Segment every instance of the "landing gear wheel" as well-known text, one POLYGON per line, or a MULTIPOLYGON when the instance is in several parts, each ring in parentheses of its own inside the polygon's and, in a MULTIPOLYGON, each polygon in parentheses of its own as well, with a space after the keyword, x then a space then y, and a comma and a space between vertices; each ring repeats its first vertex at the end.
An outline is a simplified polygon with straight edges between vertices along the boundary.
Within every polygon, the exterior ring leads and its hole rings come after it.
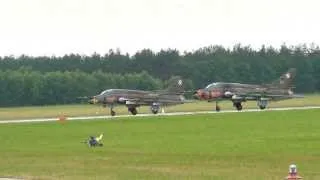
POLYGON ((257 103, 258 107, 262 110, 266 108, 268 103, 266 100, 259 100, 257 103))
POLYGON ((151 107, 151 111, 153 114, 157 114, 159 111, 160 107, 156 105, 152 105, 151 107))
POLYGON ((137 113, 137 111, 135 107, 132 107, 127 109, 133 114, 131 115, 136 115, 137 113))
POLYGON ((112 115, 110 116, 115 116, 116 114, 116 112, 112 110, 111 110, 110 114, 112 115))
POLYGON ((235 102, 234 105, 239 112, 240 110, 241 112, 242 108, 241 102, 235 102))
POLYGON ((152 110, 153 115, 154 114, 157 114, 158 112, 158 110, 152 110))
POLYGON ((266 106, 262 106, 262 105, 258 107, 262 110, 266 108, 266 106))

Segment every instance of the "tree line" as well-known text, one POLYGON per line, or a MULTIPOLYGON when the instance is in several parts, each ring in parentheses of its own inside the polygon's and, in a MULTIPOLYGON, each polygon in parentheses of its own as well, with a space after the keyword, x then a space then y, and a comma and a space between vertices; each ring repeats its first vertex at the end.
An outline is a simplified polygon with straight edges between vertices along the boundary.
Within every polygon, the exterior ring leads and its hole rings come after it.
POLYGON ((60 57, 35 57, 23 55, 18 57, 8 56, 0 57, 0 106, 40 105, 49 104, 66 104, 78 102, 77 97, 95 94, 105 89, 112 88, 126 88, 152 90, 164 88, 166 81, 173 76, 180 75, 185 79, 189 90, 197 89, 215 81, 222 81, 246 83, 267 83, 277 78, 284 72, 293 67, 297 69, 297 76, 295 80, 295 91, 305 93, 318 92, 320 88, 320 48, 314 44, 308 45, 290 46, 282 45, 279 49, 263 46, 258 50, 253 49, 249 46, 238 44, 231 48, 216 45, 200 48, 191 52, 180 52, 174 49, 168 49, 155 52, 149 49, 144 49, 131 56, 118 50, 111 50, 106 54, 102 55, 95 53, 90 56, 86 56, 78 54, 70 54, 60 57))
POLYGON ((102 71, 96 71, 92 73, 87 73, 79 71, 67 71, 63 72, 59 71, 49 72, 42 73, 44 72, 35 71, 29 68, 21 68, 18 70, 12 70, 0 71, 0 87, 1 85, 0 94, 0 106, 7 106, 32 105, 64 104, 79 102, 83 96, 93 96, 105 89, 112 88, 122 88, 143 89, 147 90, 158 89, 162 87, 162 80, 151 77, 147 72, 127 74, 122 75, 118 74, 103 73, 102 71))

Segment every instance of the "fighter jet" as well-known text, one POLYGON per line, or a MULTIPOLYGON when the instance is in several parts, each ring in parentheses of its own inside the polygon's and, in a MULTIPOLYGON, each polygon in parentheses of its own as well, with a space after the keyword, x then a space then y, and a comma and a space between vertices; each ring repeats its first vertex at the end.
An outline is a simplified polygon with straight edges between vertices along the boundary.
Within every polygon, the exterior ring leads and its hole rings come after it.
POLYGON ((184 95, 183 96, 184 90, 184 85, 182 79, 178 76, 177 76, 169 80, 167 89, 163 90, 151 91, 140 90, 120 89, 109 89, 105 90, 99 94, 92 97, 89 101, 90 104, 101 104, 105 107, 110 107, 110 113, 112 116, 117 115, 113 108, 117 105, 123 105, 127 106, 129 112, 134 115, 138 114, 137 107, 145 105, 146 106, 150 106, 152 113, 157 114, 161 106, 168 106, 173 105, 182 104, 186 102, 184 95))
POLYGON ((285 73, 277 80, 268 84, 257 85, 249 84, 234 83, 224 82, 215 82, 208 85, 203 89, 198 89, 194 94, 194 98, 202 100, 207 100, 208 102, 215 101, 216 103, 216 111, 220 111, 220 107, 218 102, 222 100, 230 100, 233 102, 233 106, 239 111, 242 110, 242 102, 250 101, 257 101, 257 105, 260 109, 264 109, 267 107, 268 101, 278 101, 293 98, 300 97, 304 97, 300 95, 294 95, 292 83, 294 78, 296 74, 296 69, 292 68, 285 73))

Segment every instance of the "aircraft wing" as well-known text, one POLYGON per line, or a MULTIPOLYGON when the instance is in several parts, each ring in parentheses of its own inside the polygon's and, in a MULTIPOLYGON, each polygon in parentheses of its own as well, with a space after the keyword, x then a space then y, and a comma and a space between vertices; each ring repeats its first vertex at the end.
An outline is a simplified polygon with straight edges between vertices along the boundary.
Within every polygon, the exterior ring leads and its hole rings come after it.
MULTIPOLYGON (((152 96, 151 97, 146 95, 147 96, 142 96, 139 98, 124 98, 120 97, 118 100, 119 102, 124 103, 127 105, 145 105, 155 102, 159 102, 159 100, 158 95, 152 96)), ((160 104, 162 104, 161 102, 160 104)))
POLYGON ((163 97, 163 95, 176 95, 173 93, 164 94, 156 93, 151 93, 147 94, 137 98, 119 97, 118 100, 121 103, 123 103, 127 105, 148 105, 153 103, 157 103, 163 105, 173 105, 177 104, 190 103, 195 102, 195 100, 187 100, 183 97, 185 96, 180 95, 176 97, 163 97))
POLYGON ((247 99, 257 99, 262 97, 265 98, 269 98, 273 100, 282 99, 298 98, 302 98, 305 96, 301 95, 289 95, 273 94, 267 94, 251 93, 245 93, 241 94, 241 93, 239 94, 235 94, 236 96, 241 97, 247 99))
POLYGON ((138 104, 138 102, 142 99, 138 98, 127 98, 121 97, 117 100, 120 102, 128 104, 138 104))
POLYGON ((161 91, 154 91, 154 93, 157 93, 159 95, 182 95, 188 93, 193 93, 194 91, 195 90, 181 91, 177 92, 163 91, 159 90, 161 91))

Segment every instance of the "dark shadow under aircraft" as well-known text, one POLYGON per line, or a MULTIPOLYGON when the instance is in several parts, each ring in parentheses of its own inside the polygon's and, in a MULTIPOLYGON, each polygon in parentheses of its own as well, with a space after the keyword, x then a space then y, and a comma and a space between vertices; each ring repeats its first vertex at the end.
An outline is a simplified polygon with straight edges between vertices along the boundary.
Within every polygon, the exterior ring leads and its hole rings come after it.
POLYGON ((197 90, 194 94, 194 98, 202 100, 207 100, 208 102, 215 101, 216 103, 216 111, 220 111, 220 107, 218 102, 222 100, 230 100, 233 102, 233 106, 238 110, 242 110, 242 102, 250 101, 257 101, 257 104, 260 109, 264 109, 267 107, 268 101, 277 101, 294 98, 301 97, 303 96, 295 95, 294 96, 292 84, 294 78, 296 74, 296 69, 292 68, 287 72, 280 76, 280 78, 272 83, 259 85, 247 84, 236 83, 220 82, 216 82, 208 85, 206 88, 197 90))
POLYGON ((179 76, 175 76, 175 77, 169 80, 167 89, 162 90, 150 91, 141 90, 119 89, 109 89, 105 90, 99 94, 92 97, 89 101, 90 104, 101 104, 105 107, 110 107, 110 113, 113 117, 116 113, 113 108, 117 105, 123 105, 127 106, 129 112, 134 115, 138 114, 137 107, 142 106, 150 106, 152 113, 157 114, 159 111, 161 106, 168 106, 173 105, 182 104, 186 102, 184 95, 184 85, 182 80, 179 76))

